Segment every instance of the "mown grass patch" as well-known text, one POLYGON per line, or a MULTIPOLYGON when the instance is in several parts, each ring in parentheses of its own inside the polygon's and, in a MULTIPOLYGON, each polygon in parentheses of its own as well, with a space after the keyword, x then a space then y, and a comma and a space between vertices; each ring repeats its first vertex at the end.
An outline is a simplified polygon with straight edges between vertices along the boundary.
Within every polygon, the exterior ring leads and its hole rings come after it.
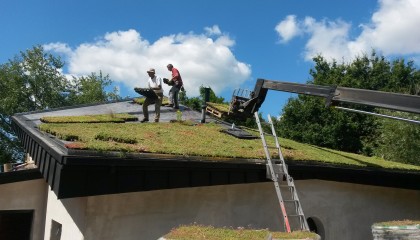
MULTIPOLYGON (((141 124, 129 122, 122 124, 111 123, 74 123, 70 124, 60 123, 44 123, 39 126, 40 130, 47 132, 67 141, 75 141, 77 148, 105 151, 140 152, 157 153, 190 156, 202 156, 220 158, 220 160, 228 160, 232 158, 265 159, 264 150, 260 139, 244 140, 220 132, 222 128, 218 125, 213 123, 201 124, 179 122, 169 123, 165 122, 141 124), (104 137, 98 137, 99 133, 104 137)), ((389 161, 374 157, 370 157, 323 148, 300 143, 291 140, 279 138, 285 160, 318 162, 322 163, 353 166, 409 170, 420 171, 420 166, 412 165, 389 161)), ((268 145, 275 146, 274 137, 267 136, 268 145)), ((273 158, 278 158, 276 151, 271 151, 273 158)), ((251 131, 250 134, 258 134, 251 131)))
POLYGON ((271 233, 273 238, 280 239, 316 239, 317 235, 315 233, 307 232, 294 232, 290 233, 276 232, 271 232, 266 229, 258 229, 260 230, 239 228, 235 229, 231 228, 218 228, 210 226, 196 225, 192 225, 188 226, 181 226, 177 228, 172 229, 164 238, 168 240, 190 240, 195 239, 218 240, 222 239, 231 240, 259 240, 257 239, 266 240, 271 233))
POLYGON ((132 115, 125 113, 119 114, 115 114, 112 113, 108 114, 91 115, 75 116, 46 116, 41 118, 40 121, 46 123, 96 123, 107 122, 122 123, 128 121, 136 121, 139 119, 138 118, 132 115))

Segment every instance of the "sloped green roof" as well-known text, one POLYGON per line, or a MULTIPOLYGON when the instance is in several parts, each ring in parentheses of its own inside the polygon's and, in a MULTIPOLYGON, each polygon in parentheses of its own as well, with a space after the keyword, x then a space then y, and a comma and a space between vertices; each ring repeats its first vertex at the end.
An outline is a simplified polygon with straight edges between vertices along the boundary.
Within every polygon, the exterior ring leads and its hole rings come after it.
MULTIPOLYGON (((198 156, 213 157, 222 161, 241 158, 248 159, 265 159, 264 151, 260 139, 242 140, 221 132, 222 128, 219 124, 213 123, 202 124, 192 121, 151 123, 143 124, 138 122, 112 123, 103 118, 103 123, 98 123, 94 117, 95 122, 75 123, 44 123, 39 126, 40 130, 47 132, 69 142, 65 145, 69 148, 109 151, 156 153, 189 156, 198 156)), ((412 165, 389 161, 375 157, 368 157, 356 154, 338 151, 300 143, 286 139, 280 139, 285 160, 296 161, 303 161, 352 166, 420 171, 420 166, 412 165)), ((274 137, 267 137, 268 145, 275 146, 274 137)), ((67 122, 65 117, 55 117, 57 122, 67 122)), ((273 152, 273 157, 278 157, 277 153, 273 152)), ((258 132, 248 131, 254 135, 258 132)))

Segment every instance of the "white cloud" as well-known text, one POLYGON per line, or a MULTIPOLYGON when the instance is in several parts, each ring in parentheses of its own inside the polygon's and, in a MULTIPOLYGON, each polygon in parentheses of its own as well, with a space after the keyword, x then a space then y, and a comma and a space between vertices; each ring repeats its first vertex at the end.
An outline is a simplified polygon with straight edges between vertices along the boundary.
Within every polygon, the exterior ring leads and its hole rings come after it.
MULTIPOLYGON (((169 78, 171 73, 165 68, 168 63, 172 63, 181 73, 188 96, 197 96, 200 85, 209 86, 218 94, 228 87, 237 86, 248 80, 251 74, 251 69, 249 64, 238 61, 230 49, 236 43, 229 36, 222 34, 217 25, 206 29, 207 33, 219 34, 219 36, 212 38, 205 34, 176 34, 163 37, 152 43, 142 38, 139 32, 135 30, 122 31, 107 33, 97 41, 89 43, 84 43, 78 46, 74 50, 66 51, 68 66, 68 74, 83 75, 101 71, 109 75, 113 81, 121 83, 130 88, 139 87, 146 87, 148 77, 146 73, 147 69, 154 67, 158 76, 169 78)), ((49 50, 61 51, 66 44, 48 44, 49 50)), ((169 92, 169 87, 164 84, 165 93, 169 92)))
POLYGON ((311 36, 307 43, 305 47, 305 51, 304 55, 306 60, 311 60, 313 56, 320 54, 330 59, 335 59, 340 60, 344 56, 349 56, 350 54, 348 47, 348 33, 351 25, 342 21, 338 20, 334 22, 330 21, 325 21, 317 22, 313 19, 307 16, 304 21, 305 31, 311 36))
POLYGON ((50 43, 43 46, 45 51, 50 51, 52 50, 58 53, 66 54, 66 55, 71 53, 71 49, 67 44, 61 43, 50 43))
POLYGON ((293 38, 299 35, 301 35, 302 31, 302 30, 297 21, 296 20, 296 16, 294 15, 289 15, 275 27, 275 31, 279 34, 280 40, 281 43, 285 43, 292 39, 293 38))
POLYGON ((204 28, 208 36, 209 35, 221 35, 221 31, 219 27, 216 25, 215 25, 211 27, 206 27, 204 28))
POLYGON ((420 1, 416 0, 378 0, 378 10, 373 13, 370 22, 360 24, 361 32, 359 36, 350 36, 350 31, 353 24, 340 20, 322 20, 318 21, 310 17, 305 17, 304 20, 298 20, 292 15, 288 16, 276 26, 276 30, 283 42, 289 41, 293 38, 303 33, 310 37, 305 47, 304 56, 306 60, 311 60, 314 55, 321 54, 327 59, 332 59, 349 61, 362 54, 367 53, 369 54, 373 49, 385 55, 409 56, 413 59, 419 59, 420 55, 420 32, 417 25, 420 21, 420 1))
POLYGON ((420 1, 416 0, 379 0, 379 10, 373 14, 371 19, 371 23, 362 26, 363 30, 362 34, 357 38, 352 46, 357 49, 363 49, 365 50, 370 47, 380 49, 386 54, 420 54, 420 31, 418 31, 420 20, 420 1))

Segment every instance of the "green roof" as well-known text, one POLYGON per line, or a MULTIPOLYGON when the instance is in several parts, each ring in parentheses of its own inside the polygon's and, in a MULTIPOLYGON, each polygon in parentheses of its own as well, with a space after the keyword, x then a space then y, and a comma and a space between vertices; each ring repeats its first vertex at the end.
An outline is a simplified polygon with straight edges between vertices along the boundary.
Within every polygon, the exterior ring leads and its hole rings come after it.
MULTIPOLYGON (((49 123, 43 123, 39 126, 40 130, 47 132, 63 140, 67 141, 66 146, 70 148, 104 151, 138 152, 145 153, 156 153, 189 156, 199 156, 212 157, 221 161, 229 161, 229 159, 265 159, 264 150, 260 139, 239 139, 221 132, 222 126, 215 123, 202 124, 190 121, 180 121, 142 124, 137 121, 129 121, 122 123, 115 123, 116 115, 111 115, 107 121, 106 116, 97 117, 93 122, 75 123, 60 123, 69 121, 70 117, 54 117, 56 123, 50 119, 49 123), (100 118, 102 122, 96 122, 100 118)), ((370 157, 299 143, 295 141, 279 138, 285 159, 291 161, 305 161, 310 163, 332 164, 359 167, 366 167, 420 171, 420 166, 412 165, 389 161, 375 157, 370 157)), ((269 145, 275 146, 274 138, 269 136, 267 140, 269 145)), ((257 131, 247 130, 252 134, 258 135, 257 131)), ((121 118, 132 120, 126 115, 122 115, 121 118)), ((75 118, 71 116, 72 122, 79 122, 75 118)), ((274 151, 272 157, 278 157, 274 151)))

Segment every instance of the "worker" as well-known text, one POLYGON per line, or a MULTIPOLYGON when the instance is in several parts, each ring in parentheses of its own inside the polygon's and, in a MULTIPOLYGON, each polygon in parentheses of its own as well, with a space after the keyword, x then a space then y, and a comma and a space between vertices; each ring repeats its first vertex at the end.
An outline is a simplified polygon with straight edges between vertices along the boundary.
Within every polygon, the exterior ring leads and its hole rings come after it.
POLYGON ((167 66, 168 72, 169 70, 172 74, 172 78, 168 81, 171 82, 173 84, 169 92, 169 102, 170 102, 169 106, 174 108, 175 109, 179 109, 178 99, 178 95, 181 88, 183 88, 183 83, 182 78, 179 72, 172 64, 168 64, 167 66))
POLYGON ((143 113, 144 117, 141 121, 142 123, 150 121, 149 120, 148 106, 154 102, 155 102, 155 117, 154 121, 159 123, 160 113, 160 108, 162 103, 163 97, 162 82, 162 78, 158 76, 155 75, 155 69, 151 68, 147 71, 147 72, 149 76, 148 81, 148 87, 155 92, 155 93, 157 97, 156 99, 149 98, 151 97, 146 97, 146 98, 143 104, 143 113))

